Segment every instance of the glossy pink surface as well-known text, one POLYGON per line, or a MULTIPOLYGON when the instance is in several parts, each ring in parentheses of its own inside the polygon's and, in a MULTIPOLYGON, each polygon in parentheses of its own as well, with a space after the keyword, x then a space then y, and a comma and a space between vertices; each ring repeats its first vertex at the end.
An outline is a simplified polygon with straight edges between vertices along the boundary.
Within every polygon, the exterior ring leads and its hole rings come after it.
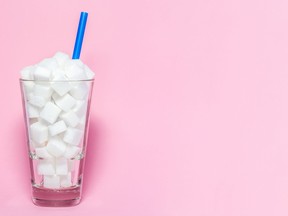
POLYGON ((1 146, 0 210, 2 215, 70 215, 133 216, 255 216, 288 215, 288 12, 288 2, 283 0, 221 0, 217 1, 203 0, 133 0, 61 1, 11 0, 1 2, 0 10, 1 30, 0 38, 1 80, 0 90, 1 146), (59 50, 72 53, 79 16, 81 10, 89 11, 89 15, 81 59, 97 73, 93 97, 89 147, 85 172, 83 202, 74 208, 42 208, 34 206, 30 199, 29 167, 26 152, 23 116, 17 72, 23 67, 35 63, 59 50))

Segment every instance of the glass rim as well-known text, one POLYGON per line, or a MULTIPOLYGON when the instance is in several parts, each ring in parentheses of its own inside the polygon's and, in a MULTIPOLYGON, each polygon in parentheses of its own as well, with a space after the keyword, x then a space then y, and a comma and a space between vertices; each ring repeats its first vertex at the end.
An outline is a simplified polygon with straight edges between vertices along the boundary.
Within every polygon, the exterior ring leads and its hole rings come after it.
POLYGON ((34 80, 19 78, 19 81, 22 82, 41 82, 45 83, 58 82, 94 82, 95 79, 94 78, 92 79, 88 79, 72 80, 34 80))

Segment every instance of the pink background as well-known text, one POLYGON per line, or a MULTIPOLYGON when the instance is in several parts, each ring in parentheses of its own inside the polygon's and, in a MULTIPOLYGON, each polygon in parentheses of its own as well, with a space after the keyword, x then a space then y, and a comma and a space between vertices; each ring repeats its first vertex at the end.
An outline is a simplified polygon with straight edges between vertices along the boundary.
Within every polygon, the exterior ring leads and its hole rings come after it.
POLYGON ((103 0, 91 1, 51 0, 47 1, 31 0, 20 1, 12 0, 0 2, 1 77, 0 94, 2 106, 0 111, 1 125, 0 145, 1 149, 0 207, 1 215, 70 215, 133 216, 239 216, 272 215, 283 216, 288 214, 288 15, 288 4, 286 0, 139 0, 103 0), (93 98, 89 146, 85 175, 83 201, 79 206, 71 208, 42 208, 33 205, 30 199, 30 189, 28 159, 26 153, 24 125, 18 78, 20 69, 52 55, 59 50, 72 53, 79 16, 81 10, 90 12, 81 59, 97 73, 93 98))

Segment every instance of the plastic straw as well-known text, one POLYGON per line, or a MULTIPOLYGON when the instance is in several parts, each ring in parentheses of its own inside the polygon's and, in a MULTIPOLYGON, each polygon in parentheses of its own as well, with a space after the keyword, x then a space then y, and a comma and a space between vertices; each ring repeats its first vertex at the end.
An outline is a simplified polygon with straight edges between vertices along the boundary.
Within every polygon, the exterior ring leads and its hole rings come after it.
POLYGON ((79 59, 80 57, 81 50, 82 46, 83 39, 85 31, 86 24, 88 16, 88 13, 86 12, 81 12, 80 19, 79 21, 77 34, 75 42, 73 54, 72 59, 79 59))

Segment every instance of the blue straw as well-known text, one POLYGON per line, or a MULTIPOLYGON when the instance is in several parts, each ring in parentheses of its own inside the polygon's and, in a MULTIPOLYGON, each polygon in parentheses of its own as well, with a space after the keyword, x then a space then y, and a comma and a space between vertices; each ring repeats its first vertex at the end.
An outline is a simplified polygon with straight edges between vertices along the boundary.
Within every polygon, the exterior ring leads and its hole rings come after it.
POLYGON ((83 39, 85 31, 86 24, 87 20, 88 14, 87 12, 81 12, 78 28, 77 34, 75 42, 73 54, 72 59, 79 59, 80 57, 81 50, 82 46, 83 39))

